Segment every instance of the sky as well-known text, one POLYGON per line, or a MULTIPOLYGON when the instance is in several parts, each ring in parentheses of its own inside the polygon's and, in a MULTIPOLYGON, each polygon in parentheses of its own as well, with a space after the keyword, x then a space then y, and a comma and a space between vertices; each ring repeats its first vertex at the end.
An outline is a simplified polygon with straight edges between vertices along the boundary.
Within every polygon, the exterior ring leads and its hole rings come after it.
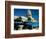
MULTIPOLYGON (((14 9, 14 16, 24 16, 28 13, 28 9, 14 9)), ((36 19, 39 19, 39 10, 37 9, 30 9, 31 13, 32 13, 32 17, 36 19)), ((39 24, 37 21, 36 23, 32 23, 32 26, 40 25, 39 24)))
MULTIPOLYGON (((14 9, 14 16, 24 16, 29 12, 27 10, 29 9, 14 9)), ((39 10, 37 9, 30 9, 32 14, 32 17, 36 19, 40 18, 39 17, 39 10)))

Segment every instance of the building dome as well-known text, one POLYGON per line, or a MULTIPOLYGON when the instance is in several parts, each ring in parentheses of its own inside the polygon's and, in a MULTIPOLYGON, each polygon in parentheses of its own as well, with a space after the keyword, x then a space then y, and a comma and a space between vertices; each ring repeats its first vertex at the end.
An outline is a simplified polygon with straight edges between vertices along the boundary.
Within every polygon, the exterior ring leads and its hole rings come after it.
POLYGON ((27 15, 30 16, 32 16, 31 11, 32 10, 28 10, 28 11, 27 15))

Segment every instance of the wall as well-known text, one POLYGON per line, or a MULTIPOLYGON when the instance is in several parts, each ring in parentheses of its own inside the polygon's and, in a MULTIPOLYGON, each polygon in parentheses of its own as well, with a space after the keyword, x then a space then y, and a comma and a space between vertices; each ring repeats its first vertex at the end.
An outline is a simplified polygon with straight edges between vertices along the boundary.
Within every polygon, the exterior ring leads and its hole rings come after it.
MULTIPOLYGON (((0 0, 0 39, 5 39, 5 0, 0 0)), ((24 38, 16 38, 16 39, 46 39, 46 35, 45 36, 40 36, 40 37, 24 37, 24 38)), ((46 0, 16 0, 16 1, 24 1, 25 2, 25 1, 27 2, 28 1, 28 2, 42 2, 42 3, 46 3, 46 0)), ((46 11, 45 11, 45 15, 46 15, 46 11)), ((45 30, 46 30, 46 26, 45 26, 45 30)), ((45 34, 46 34, 46 31, 45 31, 45 34)), ((46 6, 46 4, 45 5, 46 6)), ((15 1, 15 0, 14 1, 15 1)), ((46 18, 45 19, 46 19, 46 18)), ((45 24, 46 25, 46 24, 45 24)), ((15 39, 15 38, 14 39, 15 39)))

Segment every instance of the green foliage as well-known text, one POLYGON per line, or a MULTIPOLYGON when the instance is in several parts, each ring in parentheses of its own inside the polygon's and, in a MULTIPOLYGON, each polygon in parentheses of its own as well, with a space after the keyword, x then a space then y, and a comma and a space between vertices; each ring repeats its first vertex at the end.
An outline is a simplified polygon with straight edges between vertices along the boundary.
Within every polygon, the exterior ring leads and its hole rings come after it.
POLYGON ((22 18, 20 17, 16 19, 17 22, 21 22, 22 20, 22 18))
POLYGON ((32 18, 28 17, 28 21, 31 21, 31 19, 32 18))

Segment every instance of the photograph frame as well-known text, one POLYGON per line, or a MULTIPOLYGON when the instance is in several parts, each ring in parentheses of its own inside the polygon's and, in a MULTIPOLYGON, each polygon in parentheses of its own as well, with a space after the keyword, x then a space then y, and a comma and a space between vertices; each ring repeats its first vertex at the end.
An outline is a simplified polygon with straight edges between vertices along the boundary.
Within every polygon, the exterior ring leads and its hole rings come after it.
POLYGON ((12 38, 25 37, 29 37, 40 36, 44 36, 45 34, 45 4, 43 3, 29 2, 22 2, 10 1, 5 1, 5 38, 12 38), (10 28, 11 30, 11 7, 10 6, 12 5, 18 5, 31 6, 41 6, 42 8, 42 33, 35 33, 23 34, 10 34, 11 32, 10 28))

